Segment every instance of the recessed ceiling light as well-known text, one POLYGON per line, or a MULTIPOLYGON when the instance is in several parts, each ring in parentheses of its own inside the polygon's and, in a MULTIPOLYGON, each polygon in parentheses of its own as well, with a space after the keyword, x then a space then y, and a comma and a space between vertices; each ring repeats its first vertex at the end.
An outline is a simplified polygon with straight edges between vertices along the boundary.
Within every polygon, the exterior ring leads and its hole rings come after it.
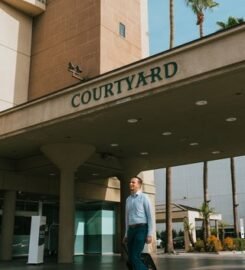
POLYGON ((148 155, 150 153, 146 152, 142 152, 139 154, 144 155, 148 155))
POLYGON ((202 106, 207 105, 208 101, 207 103, 207 100, 199 100, 194 103, 198 106, 202 106))
POLYGON ((116 104, 121 104, 129 101, 133 98, 129 97, 126 97, 128 98, 119 99, 121 100, 116 101, 116 104))
POLYGON ((96 173, 92 173, 92 176, 98 176, 100 174, 96 173))
POLYGON ((188 145, 193 146, 198 146, 200 144, 197 142, 192 142, 188 145))
POLYGON ((136 118, 130 118, 132 119, 128 119, 127 122, 131 124, 134 124, 138 122, 140 120, 136 118))
POLYGON ((110 146, 113 147, 118 147, 120 145, 117 143, 111 143, 110 146))
POLYGON ((161 134, 164 136, 168 136, 172 135, 172 132, 168 131, 164 132, 161 134))
POLYGON ((222 152, 218 150, 214 150, 216 151, 212 151, 212 154, 217 155, 215 154, 220 154, 222 152))
POLYGON ((55 176, 56 174, 52 172, 48 174, 50 175, 48 176, 55 176))
POLYGON ((225 121, 229 122, 233 122, 237 120, 237 118, 235 117, 228 117, 230 118, 226 118, 225 121))

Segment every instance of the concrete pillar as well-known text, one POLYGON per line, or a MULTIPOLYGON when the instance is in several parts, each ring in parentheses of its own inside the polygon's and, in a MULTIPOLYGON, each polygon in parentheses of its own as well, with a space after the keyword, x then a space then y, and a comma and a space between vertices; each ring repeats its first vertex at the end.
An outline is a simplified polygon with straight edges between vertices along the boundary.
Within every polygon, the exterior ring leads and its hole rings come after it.
POLYGON ((60 169, 61 176, 60 181, 60 197, 59 220, 59 235, 58 258, 58 263, 73 263, 74 247, 74 230, 75 208, 75 188, 74 174, 77 168, 93 154, 95 150, 94 146, 89 145, 85 145, 76 143, 61 143, 59 144, 54 144, 42 146, 41 149, 44 154, 60 169))
POLYGON ((11 260, 12 258, 12 246, 13 242, 14 226, 15 215, 16 195, 16 191, 5 191, 4 198, 3 208, 2 223, 1 237, 0 252, 0 259, 6 261, 11 260))
MULTIPOLYGON (((155 205, 156 205, 155 198, 155 187, 154 174, 154 170, 147 170, 149 171, 144 171, 137 175, 143 179, 144 186, 143 184, 143 192, 145 192, 148 196, 150 200, 152 208, 153 218, 155 220, 156 220, 155 213, 156 212, 155 205)), ((153 234, 153 240, 152 244, 147 245, 146 244, 144 252, 154 253, 157 251, 156 244, 156 233, 153 234)), ((155 232, 156 232, 156 221, 153 226, 154 233, 155 232)))
POLYGON ((115 215, 115 239, 114 246, 115 244, 114 252, 116 253, 120 253, 121 251, 121 246, 122 242, 121 235, 121 214, 120 216, 121 211, 121 207, 120 203, 116 203, 114 207, 115 215))

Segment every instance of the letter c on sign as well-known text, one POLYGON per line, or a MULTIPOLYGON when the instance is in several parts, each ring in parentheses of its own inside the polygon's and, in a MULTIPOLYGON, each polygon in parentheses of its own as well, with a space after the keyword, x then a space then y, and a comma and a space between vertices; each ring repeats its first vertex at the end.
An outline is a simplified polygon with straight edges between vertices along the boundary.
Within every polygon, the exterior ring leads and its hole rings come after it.
POLYGON ((76 94, 73 96, 71 101, 72 107, 79 107, 80 103, 80 94, 78 94, 80 93, 76 94))

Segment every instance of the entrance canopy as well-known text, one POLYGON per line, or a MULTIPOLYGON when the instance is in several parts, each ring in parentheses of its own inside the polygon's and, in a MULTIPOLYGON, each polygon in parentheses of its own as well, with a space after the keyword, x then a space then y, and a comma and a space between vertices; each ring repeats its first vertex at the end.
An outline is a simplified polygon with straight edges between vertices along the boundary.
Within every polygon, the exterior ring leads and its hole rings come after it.
POLYGON ((229 30, 220 32, 199 40, 121 68, 55 93, 13 108, 0 113, 0 153, 2 160, 18 160, 17 169, 26 173, 38 175, 50 174, 55 168, 42 154, 40 150, 41 146, 52 143, 79 143, 93 145, 96 150, 94 155, 81 166, 82 177, 89 178, 98 176, 103 177, 116 175, 121 172, 120 160, 137 157, 147 160, 147 169, 153 169, 157 168, 241 155, 245 154, 245 86, 245 41, 244 37, 245 25, 243 24, 229 30))

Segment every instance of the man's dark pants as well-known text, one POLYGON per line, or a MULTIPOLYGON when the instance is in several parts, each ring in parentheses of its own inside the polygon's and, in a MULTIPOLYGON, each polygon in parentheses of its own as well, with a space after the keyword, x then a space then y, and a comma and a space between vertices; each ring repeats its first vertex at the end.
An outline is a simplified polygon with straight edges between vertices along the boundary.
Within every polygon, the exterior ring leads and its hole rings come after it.
POLYGON ((141 225, 133 227, 129 227, 128 232, 127 239, 128 241, 127 246, 128 244, 128 257, 129 261, 133 267, 134 270, 147 270, 146 266, 145 266, 141 260, 141 254, 144 248, 144 246, 147 236, 148 228, 146 224, 142 225, 141 225))

